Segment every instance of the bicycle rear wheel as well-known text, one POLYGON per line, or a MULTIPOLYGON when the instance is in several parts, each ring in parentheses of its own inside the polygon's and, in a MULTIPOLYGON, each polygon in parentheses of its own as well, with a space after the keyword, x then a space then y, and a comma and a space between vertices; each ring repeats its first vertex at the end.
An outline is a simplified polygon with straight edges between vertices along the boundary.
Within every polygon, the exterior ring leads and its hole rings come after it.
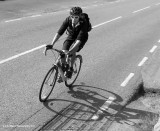
POLYGON ((77 55, 74 62, 73 67, 73 73, 71 78, 67 78, 66 82, 65 80, 65 84, 67 87, 71 87, 73 85, 77 78, 79 74, 81 68, 82 62, 82 56, 81 55, 77 55))
POLYGON ((57 79, 58 73, 58 68, 54 65, 48 72, 45 77, 42 83, 39 94, 39 98, 40 102, 45 102, 48 98, 53 90, 54 87, 57 79))

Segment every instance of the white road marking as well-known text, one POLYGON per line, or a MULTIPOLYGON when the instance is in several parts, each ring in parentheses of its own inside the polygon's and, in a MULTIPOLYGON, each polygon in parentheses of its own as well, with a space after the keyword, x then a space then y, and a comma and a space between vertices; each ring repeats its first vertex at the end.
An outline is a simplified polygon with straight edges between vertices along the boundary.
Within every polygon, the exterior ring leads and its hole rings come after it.
POLYGON ((111 3, 117 3, 121 1, 119 0, 114 2, 108 2, 111 3))
POLYGON ((122 85, 120 86, 125 87, 129 81, 134 75, 134 73, 130 73, 127 78, 123 81, 124 82, 120 84, 122 85))
POLYGON ((97 27, 108 23, 119 19, 123 17, 121 16, 110 20, 97 25, 93 26, 93 28, 96 28, 97 27))
POLYGON ((38 47, 32 49, 19 54, 15 55, 11 57, 0 61, 0 64, 2 64, 12 60, 19 57, 32 52, 42 48, 46 46, 47 45, 42 45, 38 47))
POLYGON ((152 53, 154 52, 157 47, 155 44, 149 52, 152 53))
POLYGON ((142 66, 148 59, 148 57, 144 57, 140 63, 139 62, 138 66, 142 66))
POLYGON ((109 97, 107 101, 103 104, 97 112, 91 119, 94 120, 96 120, 100 117, 98 116, 104 112, 102 111, 106 111, 109 107, 111 104, 115 99, 114 97, 109 97))
MULTIPOLYGON (((6 59, 0 61, 0 64, 2 64, 6 62, 10 61, 23 55, 30 53, 34 51, 42 48, 46 46, 45 45, 41 45, 41 46, 35 48, 24 52, 19 54, 6 59)), ((121 16, 116 18, 105 22, 97 25, 95 26, 92 27, 95 28, 104 24, 106 24, 115 20, 122 18, 121 16)))
POLYGON ((158 42, 160 43, 160 39, 158 42))
POLYGON ((29 16, 33 18, 34 17, 38 17, 43 15, 40 14, 35 15, 29 16))
POLYGON ((143 8, 139 10, 137 10, 131 13, 136 13, 144 10, 150 8, 150 6, 143 8))
POLYGON ((14 19, 5 21, 6 23, 9 22, 18 21, 22 19, 23 18, 16 18, 18 19, 14 19))
POLYGON ((160 5, 160 3, 156 3, 158 4, 154 4, 156 5, 160 5))
MULTIPOLYGON (((4 21, 5 23, 10 22, 11 22, 24 19, 25 18, 32 18, 36 17, 43 16, 42 14, 38 14, 36 15, 29 16, 27 17, 23 17, 15 19, 11 19, 11 20, 4 21)), ((50 14, 59 13, 63 12, 70 11, 70 9, 66 9, 68 10, 64 10, 55 12, 46 13, 46 15, 50 14)), ((86 8, 86 9, 90 7, 92 7, 101 6, 105 4, 93 4, 95 5, 91 5, 86 7, 82 7, 82 8, 86 8)), ((121 1, 119 0, 118 1, 112 2, 109 3, 111 4, 116 3, 121 1)), ((108 4, 108 3, 107 2, 107 4, 108 4)))

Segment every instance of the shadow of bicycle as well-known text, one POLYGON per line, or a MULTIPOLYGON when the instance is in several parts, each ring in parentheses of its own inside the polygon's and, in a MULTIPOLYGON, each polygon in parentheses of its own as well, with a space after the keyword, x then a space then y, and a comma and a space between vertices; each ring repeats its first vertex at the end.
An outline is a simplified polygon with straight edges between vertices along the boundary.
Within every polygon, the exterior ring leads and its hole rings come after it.
POLYGON ((107 119, 111 121, 114 121, 120 124, 126 124, 132 126, 137 129, 148 129, 144 131, 148 131, 152 129, 158 119, 159 115, 155 113, 147 111, 137 109, 129 108, 119 103, 123 101, 122 97, 112 92, 97 87, 82 85, 74 85, 72 89, 68 91, 68 94, 72 96, 74 99, 78 99, 82 101, 82 102, 73 101, 61 99, 50 99, 44 103, 44 106, 48 109, 56 114, 53 119, 54 119, 58 116, 65 117, 69 119, 87 122, 95 121, 91 118, 102 108, 100 108, 105 102, 109 98, 106 96, 102 95, 105 94, 109 94, 108 96, 112 95, 115 99, 109 107, 109 109, 114 110, 115 113, 112 113, 108 111, 110 110, 103 111, 103 112, 97 121, 101 121, 103 119, 107 119), (59 110, 55 110, 55 106, 58 102, 59 106, 62 102, 62 104, 66 103, 67 106, 60 111, 59 110), (80 117, 83 113, 84 114, 89 117, 80 117), (104 93, 99 93, 102 92, 104 93), (76 116, 77 116, 79 117, 75 117, 76 116))

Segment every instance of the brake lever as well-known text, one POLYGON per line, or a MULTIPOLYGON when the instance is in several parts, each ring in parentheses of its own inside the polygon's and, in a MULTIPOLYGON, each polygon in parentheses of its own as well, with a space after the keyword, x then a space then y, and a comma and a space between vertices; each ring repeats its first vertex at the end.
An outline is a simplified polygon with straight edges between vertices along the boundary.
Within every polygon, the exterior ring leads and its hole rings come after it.
POLYGON ((45 55, 46 57, 47 53, 47 49, 45 48, 43 52, 45 55))

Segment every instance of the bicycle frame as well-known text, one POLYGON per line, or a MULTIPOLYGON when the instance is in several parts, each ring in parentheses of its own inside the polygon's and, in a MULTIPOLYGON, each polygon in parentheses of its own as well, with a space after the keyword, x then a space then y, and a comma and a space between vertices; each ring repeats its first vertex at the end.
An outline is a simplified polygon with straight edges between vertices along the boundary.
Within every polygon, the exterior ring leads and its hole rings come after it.
POLYGON ((67 79, 64 75, 64 73, 60 64, 61 56, 59 55, 56 61, 56 64, 55 64, 58 68, 58 70, 60 73, 63 80, 64 81, 68 80, 67 79))
MULTIPOLYGON (((66 62, 69 66, 70 68, 70 62, 71 62, 69 58, 69 55, 66 55, 65 52, 63 52, 60 50, 53 48, 51 49, 57 52, 58 52, 58 57, 55 61, 55 64, 54 65, 58 67, 58 70, 60 73, 63 81, 66 81, 67 79, 67 77, 65 76, 60 63, 61 63, 61 58, 62 60, 61 55, 62 54, 64 54, 66 58, 65 62, 66 60, 66 62)), ((46 54, 46 49, 45 51, 45 56, 46 54)))

